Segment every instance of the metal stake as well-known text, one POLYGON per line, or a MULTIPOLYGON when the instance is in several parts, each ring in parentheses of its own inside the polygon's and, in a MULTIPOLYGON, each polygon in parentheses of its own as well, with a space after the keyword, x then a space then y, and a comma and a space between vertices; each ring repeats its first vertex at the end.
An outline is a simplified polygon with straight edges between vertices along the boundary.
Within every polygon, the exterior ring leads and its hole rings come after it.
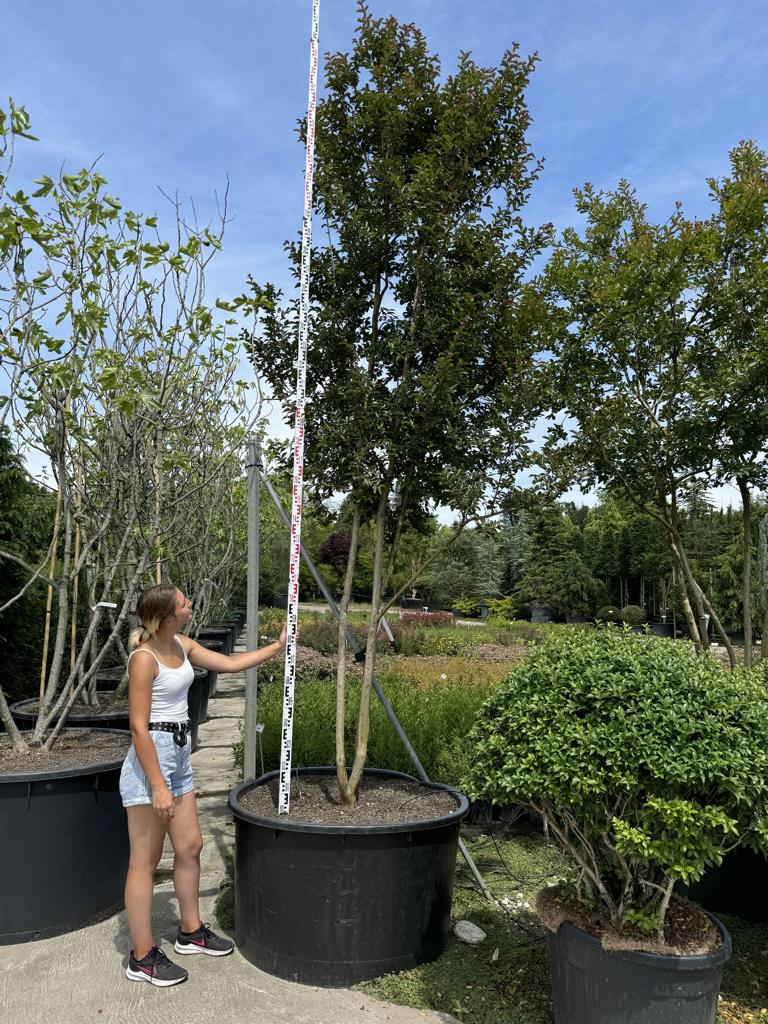
MULTIPOLYGON (((260 483, 263 466, 259 441, 252 438, 249 442, 246 466, 248 473, 248 560, 246 609, 247 621, 246 645, 248 650, 254 650, 258 647, 259 569, 259 539, 260 483)), ((245 698, 244 739, 244 781, 256 778, 257 712, 257 667, 252 667, 245 671, 246 689, 245 698)))

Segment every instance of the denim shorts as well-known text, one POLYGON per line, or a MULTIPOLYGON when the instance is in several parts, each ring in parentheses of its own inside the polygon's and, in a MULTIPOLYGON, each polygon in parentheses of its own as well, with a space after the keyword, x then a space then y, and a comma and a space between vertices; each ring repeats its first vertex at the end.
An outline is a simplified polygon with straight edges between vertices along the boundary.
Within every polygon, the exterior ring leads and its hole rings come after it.
MULTIPOLYGON (((193 790, 194 786, 190 759, 191 745, 191 736, 188 735, 186 745, 180 746, 174 742, 174 733, 159 731, 150 731, 150 736, 156 747, 160 768, 166 784, 174 797, 179 797, 193 790)), ((124 807, 152 804, 152 790, 139 761, 134 746, 132 745, 123 764, 120 777, 120 793, 124 807)))

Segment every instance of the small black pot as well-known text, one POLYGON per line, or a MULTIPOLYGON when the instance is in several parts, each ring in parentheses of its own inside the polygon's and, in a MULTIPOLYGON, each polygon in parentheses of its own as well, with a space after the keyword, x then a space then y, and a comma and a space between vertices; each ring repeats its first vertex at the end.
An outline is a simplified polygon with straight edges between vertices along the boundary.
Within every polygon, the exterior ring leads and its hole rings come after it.
MULTIPOLYGON (((114 729, 125 731, 130 729, 128 711, 112 711, 106 708, 100 709, 95 707, 92 711, 69 715, 66 724, 67 728, 114 729)), ((32 729, 36 725, 39 711, 31 706, 37 704, 37 699, 29 699, 14 703, 9 709, 14 720, 18 727, 23 730, 32 729)))
POLYGON ((86 767, 27 773, 0 774, 0 898, 0 945, 46 938, 89 925, 115 914, 123 905, 123 893, 129 855, 127 820, 119 792, 119 778, 123 759, 86 767))
MULTIPOLYGON (((245 782, 230 792, 229 801, 236 827, 235 896, 236 939, 239 951, 254 965, 277 977, 324 987, 345 987, 388 972, 402 971, 436 959, 444 949, 448 935, 459 826, 468 809, 467 797, 445 785, 423 784, 453 794, 457 808, 445 817, 425 821, 365 826, 317 824, 277 820, 252 814, 241 805, 240 798, 248 791, 279 776, 273 771, 254 781, 245 782)), ((370 769, 364 774, 379 778, 410 779, 401 773, 370 769)), ((335 768, 304 769, 304 773, 327 775, 334 782, 335 768)))
POLYGON ((723 944, 710 954, 699 956, 677 956, 637 952, 604 950, 601 941, 569 923, 563 923, 556 934, 547 933, 550 961, 550 971, 556 1024, 714 1024, 723 968, 731 954, 731 939, 726 929, 717 919, 713 919, 723 934, 723 944))

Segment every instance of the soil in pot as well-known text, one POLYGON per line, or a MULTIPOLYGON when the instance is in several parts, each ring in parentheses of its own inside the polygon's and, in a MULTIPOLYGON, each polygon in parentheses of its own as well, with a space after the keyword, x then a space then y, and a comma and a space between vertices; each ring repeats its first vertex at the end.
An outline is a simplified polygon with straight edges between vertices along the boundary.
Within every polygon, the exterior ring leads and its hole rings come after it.
POLYGON ((124 758, 131 744, 130 734, 110 731, 102 732, 82 729, 72 730, 65 729, 49 752, 37 747, 23 753, 14 753, 8 736, 0 736, 0 774, 43 772, 91 766, 124 758))
POLYGON ((373 825, 409 821, 422 821, 450 814, 456 808, 456 800, 449 792, 425 789, 420 783, 406 779, 384 780, 366 776, 361 783, 357 806, 348 809, 340 800, 335 776, 300 775, 297 780, 292 778, 290 812, 286 817, 278 815, 279 784, 277 779, 249 791, 240 800, 241 805, 251 812, 260 816, 292 821, 323 824, 373 825))
MULTIPOLYGON (((81 701, 76 701, 67 719, 67 727, 90 728, 108 728, 129 729, 128 704, 127 696, 115 700, 113 693, 105 692, 99 696, 99 706, 88 705, 81 701)), ((9 710, 20 728, 31 728, 37 720, 39 705, 38 698, 15 703, 9 710)))

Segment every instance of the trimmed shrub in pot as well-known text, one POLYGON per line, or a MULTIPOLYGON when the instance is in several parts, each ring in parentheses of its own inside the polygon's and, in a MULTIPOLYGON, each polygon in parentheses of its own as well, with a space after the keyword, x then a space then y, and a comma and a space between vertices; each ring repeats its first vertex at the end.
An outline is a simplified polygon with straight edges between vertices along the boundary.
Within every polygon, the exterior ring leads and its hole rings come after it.
POLYGON ((644 608, 637 605, 625 605, 621 610, 621 619, 625 624, 633 627, 640 626, 646 621, 647 616, 644 608))
POLYGON ((621 611, 618 607, 608 605, 600 608, 595 615, 597 622, 602 623, 618 624, 622 622, 621 611))
MULTIPOLYGON (((713 658, 692 656, 684 646, 612 630, 557 633, 520 665, 481 710, 471 736, 475 746, 467 787, 470 797, 523 804, 542 815, 552 839, 572 857, 577 873, 572 890, 562 894, 577 916, 582 906, 597 914, 606 935, 620 943, 629 931, 659 956, 641 955, 666 972, 664 929, 676 880, 693 881, 740 841, 768 850, 768 702, 761 681, 743 670, 726 671, 713 658)), ((729 943, 723 929, 722 943, 705 964, 678 961, 670 974, 673 979, 692 966, 703 990, 683 1008, 674 1003, 674 985, 660 979, 647 963, 645 1005, 660 1000, 674 1016, 650 1016, 628 996, 619 1007, 598 1005, 613 989, 587 974, 576 998, 584 999, 590 1024, 606 1021, 713 1021, 720 974, 729 943)), ((560 947, 576 933, 591 941, 586 932, 567 923, 552 937, 552 976, 561 1020, 572 1024, 583 1017, 562 1005, 560 947)), ((637 954, 605 952, 593 964, 601 972, 638 968, 637 954)))

